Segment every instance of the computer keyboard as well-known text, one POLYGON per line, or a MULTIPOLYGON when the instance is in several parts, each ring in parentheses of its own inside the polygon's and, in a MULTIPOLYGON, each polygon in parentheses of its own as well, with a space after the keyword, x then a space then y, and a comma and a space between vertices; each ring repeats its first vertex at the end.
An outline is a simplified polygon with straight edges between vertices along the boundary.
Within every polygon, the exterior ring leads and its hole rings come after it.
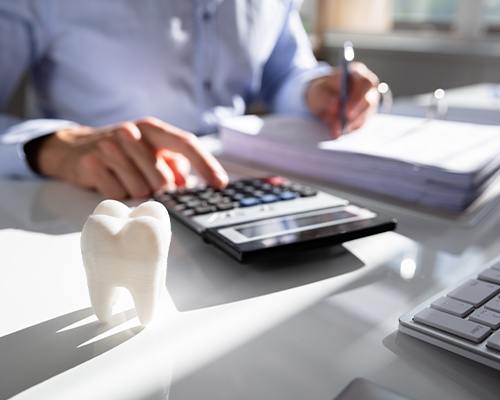
POLYGON ((399 331, 429 343, 500 370, 500 259, 497 259, 479 273, 454 288, 446 290, 426 301, 417 308, 399 318, 399 331))

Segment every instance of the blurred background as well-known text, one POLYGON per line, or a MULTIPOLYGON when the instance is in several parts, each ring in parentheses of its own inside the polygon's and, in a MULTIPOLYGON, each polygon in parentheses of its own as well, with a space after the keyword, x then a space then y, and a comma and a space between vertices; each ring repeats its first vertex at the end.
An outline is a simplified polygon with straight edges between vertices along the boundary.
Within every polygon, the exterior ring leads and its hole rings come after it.
POLYGON ((356 50, 356 59, 365 63, 378 74, 381 80, 389 82, 394 96, 404 96, 433 91, 436 87, 448 88, 485 82, 500 83, 500 0, 304 0, 301 11, 304 23, 314 45, 317 57, 336 65, 338 47, 346 40, 352 40, 356 50))

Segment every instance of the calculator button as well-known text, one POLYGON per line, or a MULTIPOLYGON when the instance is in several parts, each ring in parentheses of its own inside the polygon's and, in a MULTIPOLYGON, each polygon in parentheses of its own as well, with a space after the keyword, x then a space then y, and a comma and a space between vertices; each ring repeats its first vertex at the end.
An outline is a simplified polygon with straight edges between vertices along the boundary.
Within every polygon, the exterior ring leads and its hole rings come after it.
POLYGON ((241 189, 243 192, 253 194, 253 192, 257 189, 252 186, 246 186, 241 189))
POLYGON ((205 191, 203 192, 198 194, 198 198, 204 200, 206 200, 215 196, 216 195, 218 195, 219 194, 213 191, 205 191))
POLYGON ((300 189, 299 193, 301 197, 312 197, 317 195, 317 191, 310 188, 305 188, 301 190, 300 189))
POLYGON ((192 195, 180 195, 179 197, 178 195, 176 199, 178 202, 185 203, 192 201, 196 199, 196 197, 192 195))
POLYGON ((212 197, 207 199, 207 203, 212 205, 216 205, 221 202, 222 202, 222 197, 214 196, 212 197))
POLYGON ((242 193, 236 193, 233 197, 232 195, 233 200, 235 200, 239 201, 244 198, 247 197, 242 193))
POLYGON ((253 197, 245 197, 240 199, 239 203, 241 207, 248 207, 260 204, 261 201, 257 198, 253 197))
POLYGON ((199 206, 194 209, 195 214, 198 215, 207 214, 216 211, 216 208, 213 206, 199 206))
POLYGON ((171 200, 164 203, 164 204, 167 209, 172 209, 180 203, 178 203, 175 201, 171 200))
POLYGON ((496 330, 500 327, 500 313, 489 310, 483 307, 475 311, 468 317, 472 321, 477 322, 490 327, 496 330))
POLYGON ((275 202, 280 200, 280 199, 277 195, 273 194, 265 194, 260 196, 260 199, 262 203, 270 203, 275 202))
POLYGON ((413 319, 415 322, 426 325, 463 338, 473 342, 478 343, 485 339, 490 334, 491 330, 489 327, 467 320, 430 308, 426 308, 415 315, 413 319))
POLYGON ((272 185, 279 185, 288 184, 289 182, 289 180, 283 177, 279 176, 273 176, 269 177, 266 177, 264 181, 272 185))
POLYGON ((447 297, 441 297, 433 302, 431 305, 432 308, 455 315, 460 317, 464 317, 472 311, 474 310, 474 307, 470 304, 447 297))
POLYGON ((194 215, 195 215, 195 211, 192 209, 187 209, 183 211, 182 210, 181 214, 186 217, 190 217, 194 215))
POLYGON ((291 200, 297 198, 297 193, 289 191, 284 191, 286 192, 282 192, 280 195, 281 200, 291 200))
POLYGON ((236 194, 236 190, 234 189, 223 189, 221 193, 225 196, 234 196, 232 195, 236 194))
POLYGON ((479 275, 479 279, 491 282, 498 284, 500 284, 500 270, 493 268, 489 268, 485 270, 479 275))
POLYGON ((234 207, 233 203, 221 203, 216 205, 217 209, 217 210, 222 211, 226 211, 234 209, 234 207))
POLYGON ((477 307, 492 297, 500 291, 500 286, 489 283, 471 279, 448 294, 449 297, 471 304, 477 307))
POLYGON ((178 212, 186 210, 188 208, 185 204, 179 203, 181 204, 177 204, 174 208, 173 206, 173 210, 178 212))
POLYGON ((202 201, 196 199, 191 201, 190 201, 186 203, 187 207, 191 208, 195 208, 203 205, 202 201))
POLYGON ((163 203, 173 200, 173 196, 170 194, 166 193, 162 193, 158 195, 157 194, 156 199, 159 201, 163 203))

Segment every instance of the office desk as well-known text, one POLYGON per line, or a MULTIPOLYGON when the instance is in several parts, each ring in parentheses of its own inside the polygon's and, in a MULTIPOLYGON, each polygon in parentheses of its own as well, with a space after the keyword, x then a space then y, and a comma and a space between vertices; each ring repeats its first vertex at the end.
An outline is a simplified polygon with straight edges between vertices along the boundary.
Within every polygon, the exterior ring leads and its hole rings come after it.
MULTIPOLYGON (((165 311, 151 327, 140 329, 128 296, 122 298, 112 322, 108 327, 97 323, 90 308, 79 252, 79 232, 86 217, 101 199, 96 195, 53 181, 0 182, 0 317, 0 398, 33 399, 191 399, 195 398, 226 399, 332 399, 353 378, 362 376, 418 399, 445 399, 496 398, 500 388, 500 373, 397 334, 397 317, 430 295, 474 272, 480 265, 496 256, 500 248, 500 207, 493 207, 479 223, 464 219, 456 221, 387 204, 330 188, 324 189, 400 219, 399 233, 391 232, 347 243, 342 247, 326 249, 267 263, 240 265, 178 224, 173 223, 173 236, 166 283, 171 298, 165 300, 165 311)), ((247 175, 258 171, 226 162, 228 169, 237 175, 247 175)))

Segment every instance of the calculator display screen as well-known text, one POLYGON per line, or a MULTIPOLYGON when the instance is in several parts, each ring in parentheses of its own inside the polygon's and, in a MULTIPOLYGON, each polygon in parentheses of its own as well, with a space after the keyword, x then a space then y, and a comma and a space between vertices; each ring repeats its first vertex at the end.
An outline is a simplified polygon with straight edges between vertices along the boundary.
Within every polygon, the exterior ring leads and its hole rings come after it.
POLYGON ((271 221, 258 223, 237 228, 235 230, 249 239, 262 236, 269 235, 279 234, 283 232, 315 225, 356 217, 356 214, 351 213, 344 210, 338 210, 340 211, 328 212, 314 215, 300 216, 289 216, 278 219, 274 219, 271 221))

